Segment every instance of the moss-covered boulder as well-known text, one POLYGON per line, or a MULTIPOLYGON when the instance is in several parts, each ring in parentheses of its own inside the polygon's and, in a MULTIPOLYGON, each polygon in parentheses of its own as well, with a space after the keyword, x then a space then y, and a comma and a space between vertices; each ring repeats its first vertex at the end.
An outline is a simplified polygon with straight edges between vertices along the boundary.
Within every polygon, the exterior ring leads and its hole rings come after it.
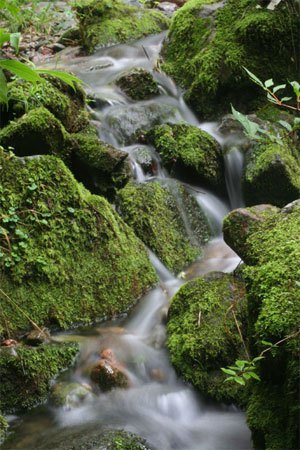
POLYGON ((242 180, 242 187, 246 204, 250 206, 262 203, 269 203, 281 207, 290 202, 300 197, 300 156, 295 146, 292 142, 286 142, 282 145, 272 143, 256 145, 254 149, 247 153, 245 170, 242 180))
POLYGON ((27 112, 40 107, 44 107, 54 115, 63 125, 68 132, 72 133, 76 133, 84 129, 88 124, 88 116, 85 110, 85 94, 82 88, 77 84, 75 91, 69 86, 57 79, 48 77, 43 83, 39 83, 33 88, 31 83, 20 80, 16 80, 8 85, 8 94, 9 100, 7 112, 4 111, 6 122, 20 117, 27 112))
POLYGON ((50 344, 37 347, 18 346, 14 348, 14 353, 8 348, 1 347, 0 354, 0 374, 1 378, 0 393, 0 407, 3 412, 9 413, 30 408, 46 400, 50 389, 50 382, 59 372, 72 364, 79 350, 78 344, 50 344))
POLYGON ((12 300, 2 297, 2 312, 0 322, 1 334, 15 333, 28 328, 28 320, 21 310, 40 326, 52 326, 66 328, 75 323, 92 321, 99 317, 114 315, 124 311, 156 281, 156 276, 150 263, 144 246, 113 210, 104 198, 92 195, 77 182, 62 161, 52 156, 46 156, 20 163, 19 159, 8 153, 0 151, 0 216, 1 234, 0 277, 1 287, 12 300))
POLYGON ((282 1, 273 11, 265 7, 257 8, 258 4, 257 0, 229 0, 225 2, 217 2, 213 0, 189 0, 173 17, 167 42, 162 50, 165 59, 164 70, 186 89, 185 99, 202 118, 215 118, 216 114, 229 111, 231 102, 238 110, 254 108, 253 100, 263 93, 249 79, 242 66, 244 66, 263 80, 274 78, 278 83, 298 78, 299 57, 293 43, 300 41, 300 22, 299 3, 294 0, 282 1))
POLYGON ((201 183, 210 187, 221 190, 224 189, 225 184, 224 175, 224 167, 221 147, 216 140, 207 133, 197 127, 182 123, 180 124, 165 124, 155 127, 147 133, 146 138, 155 148, 160 155, 165 166, 171 174, 181 178, 191 180, 197 183, 201 183))
POLYGON ((117 86, 129 97, 133 100, 139 101, 140 100, 146 100, 160 94, 157 82, 154 79, 152 74, 146 70, 142 68, 135 68, 124 74, 116 80, 117 86))
POLYGON ((40 107, 30 111, 19 119, 12 122, 0 131, 0 145, 6 148, 12 148, 17 156, 49 154, 59 155, 62 159, 67 161, 70 157, 70 150, 65 146, 66 134, 66 130, 58 119, 49 111, 45 107, 40 107))
POLYGON ((123 187, 131 177, 131 167, 126 152, 122 152, 99 140, 96 130, 93 126, 85 124, 85 128, 79 133, 68 133, 61 122, 45 107, 39 107, 30 111, 0 130, 0 145, 6 148, 12 148, 15 154, 21 157, 45 154, 51 154, 60 157, 68 166, 78 180, 94 193, 113 198, 115 194, 115 190, 123 187))
POLYGON ((125 186, 132 176, 132 172, 130 162, 128 158, 128 154, 124 151, 119 150, 110 145, 100 141, 95 134, 88 134, 84 132, 70 135, 66 147, 71 146, 72 152, 71 160, 69 165, 77 180, 81 182, 92 192, 107 197, 105 198, 113 199, 117 190, 125 186))
POLYGON ((151 34, 160 32, 168 27, 169 21, 161 12, 147 9, 142 9, 135 6, 128 5, 121 0, 82 0, 76 3, 74 7, 78 21, 82 46, 88 53, 92 53, 96 47, 111 45, 135 40, 151 34))
POLYGON ((244 322, 246 315, 246 305, 244 299, 245 292, 244 285, 231 275, 217 273, 205 278, 199 277, 183 285, 171 301, 167 328, 168 334, 167 344, 170 354, 171 360, 177 371, 185 380, 191 383, 201 392, 219 401, 244 403, 245 395, 243 388, 236 384, 224 383, 225 375, 221 372, 221 368, 230 365, 236 358, 245 359, 243 347, 235 321, 234 314, 238 322, 240 329, 245 333, 244 322))
MULTIPOLYGON (((247 233, 239 233, 239 239, 243 236, 244 244, 239 246, 239 254, 248 264, 244 266, 243 272, 246 283, 248 310, 249 336, 250 348, 253 356, 257 356, 260 352, 266 348, 261 342, 263 340, 274 344, 285 339, 271 352, 266 352, 258 370, 261 382, 254 385, 251 389, 247 412, 248 422, 253 434, 254 445, 256 449, 270 449, 279 450, 283 448, 291 450, 299 447, 299 407, 298 403, 299 393, 299 341, 300 293, 299 287, 300 247, 299 235, 300 223, 300 206, 298 201, 280 211, 275 211, 257 223, 254 228, 249 228, 247 233)), ((232 212, 226 219, 227 234, 231 232, 230 239, 232 243, 237 232, 235 217, 236 212, 232 212), (232 218, 232 227, 229 226, 232 218)))
POLYGON ((128 183, 126 187, 119 191, 117 203, 122 216, 140 238, 162 261, 172 271, 177 272, 193 261, 201 252, 201 246, 208 240, 210 233, 206 218, 195 200, 181 185, 174 183, 165 186, 157 182, 149 182, 144 184, 128 183))
POLYGON ((258 205, 251 208, 241 208, 234 210, 227 216, 225 218, 223 222, 223 233, 226 243, 239 255, 240 255, 244 262, 251 264, 256 262, 257 254, 252 253, 247 246, 247 237, 252 233, 260 229, 261 223, 269 217, 273 217, 275 213, 280 210, 272 205, 258 205))

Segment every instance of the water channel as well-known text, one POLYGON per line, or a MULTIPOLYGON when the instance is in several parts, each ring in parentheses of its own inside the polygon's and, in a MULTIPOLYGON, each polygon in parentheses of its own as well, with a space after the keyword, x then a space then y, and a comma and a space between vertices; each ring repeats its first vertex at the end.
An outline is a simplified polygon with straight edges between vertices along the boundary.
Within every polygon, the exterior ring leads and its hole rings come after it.
MULTIPOLYGON (((122 429, 136 433, 144 438, 158 450, 251 450, 250 432, 247 427, 244 413, 233 406, 226 406, 209 401, 178 379, 170 363, 165 345, 166 332, 163 316, 171 298, 183 283, 182 274, 178 277, 170 273, 151 251, 150 258, 158 274, 160 281, 159 285, 146 295, 128 316, 87 329, 77 330, 59 335, 57 339, 80 341, 81 353, 75 369, 63 375, 65 379, 84 383, 88 381, 85 374, 86 367, 94 361, 99 351, 107 348, 112 349, 118 360, 125 369, 131 385, 130 389, 117 389, 105 394, 101 393, 78 408, 68 410, 57 408, 47 404, 35 409, 23 417, 12 417, 12 429, 17 436, 7 449, 56 449, 67 450, 74 436, 88 436, 96 431, 100 436, 102 427, 122 429), (159 379, 154 379, 153 370, 162 375, 159 379)), ((148 148, 156 162, 155 174, 145 174, 135 158, 136 152, 141 145, 127 142, 126 136, 142 125, 146 127, 151 113, 147 115, 143 111, 163 111, 166 122, 184 121, 197 126, 212 134, 222 145, 226 144, 225 137, 218 132, 216 123, 200 123, 184 102, 181 91, 170 78, 155 69, 163 39, 166 35, 162 34, 149 37, 132 45, 120 45, 101 49, 91 56, 72 59, 66 55, 59 63, 83 79, 98 100, 98 106, 93 111, 94 119, 100 121, 99 132, 101 139, 129 153, 136 180, 142 184, 155 179, 163 183, 173 183, 166 171, 161 165, 159 157, 152 148, 148 148), (134 67, 143 67, 152 72, 160 87, 161 95, 147 102, 131 102, 111 83, 123 72, 134 67), (121 128, 113 125, 115 114, 124 118, 121 128)), ((187 186, 190 191, 206 214, 213 231, 213 237, 204 249, 203 256, 184 271, 186 280, 212 271, 231 272, 239 262, 239 258, 223 241, 221 231, 223 217, 230 209, 243 205, 239 184, 243 161, 237 146, 225 156, 227 191, 222 199, 199 186, 187 186)), ((95 442, 94 450, 101 449, 95 442)))

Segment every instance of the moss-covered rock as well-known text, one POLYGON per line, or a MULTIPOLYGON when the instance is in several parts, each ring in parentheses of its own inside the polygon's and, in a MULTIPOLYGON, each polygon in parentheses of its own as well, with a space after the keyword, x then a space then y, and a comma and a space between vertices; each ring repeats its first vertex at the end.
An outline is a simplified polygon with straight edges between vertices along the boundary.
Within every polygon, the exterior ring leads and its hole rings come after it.
POLYGON ((49 154, 59 156, 73 172, 78 181, 83 182, 86 187, 96 194, 104 195, 110 198, 114 197, 116 189, 122 188, 127 182, 131 176, 130 164, 126 152, 122 152, 99 140, 96 130, 93 126, 85 124, 85 128, 79 133, 69 134, 59 120, 45 107, 39 107, 30 111, 17 120, 12 122, 0 131, 0 145, 6 148, 12 148, 15 154, 22 157, 49 154))
POLYGON ((231 102, 238 110, 254 108, 254 99, 263 94, 249 79, 243 69, 243 65, 263 80, 274 77, 275 83, 298 78, 299 57, 292 42, 298 42, 300 38, 300 16, 298 3, 293 0, 282 2, 273 11, 265 8, 257 8, 257 0, 230 0, 218 3, 214 0, 190 0, 175 14, 172 20, 168 39, 162 52, 165 59, 164 70, 171 75, 187 90, 185 96, 186 100, 201 117, 210 118, 229 110, 231 102))
MULTIPOLYGON (((247 293, 249 332, 249 337, 252 355, 257 356, 265 347, 261 344, 262 340, 274 343, 293 335, 298 330, 300 313, 300 293, 298 283, 299 278, 300 252, 299 232, 300 226, 300 209, 299 201, 281 211, 275 210, 256 223, 254 227, 249 227, 247 232, 238 233, 235 218, 236 212, 230 213, 227 219, 227 234, 231 233, 230 238, 233 243, 235 234, 244 240, 244 244, 235 248, 248 264, 244 266, 243 271, 246 283, 247 293), (229 226, 232 217, 233 227, 229 226)), ((278 450, 284 448, 291 450, 299 447, 299 407, 298 403, 299 393, 299 340, 296 335, 277 347, 272 355, 269 351, 265 355, 265 359, 261 362, 258 373, 261 379, 260 383, 255 384, 250 393, 249 404, 247 413, 249 425, 253 432, 255 448, 260 449, 271 449, 278 450)))
POLYGON ((14 306, 13 301, 32 319, 41 326, 57 326, 64 329, 77 322, 89 322, 99 317, 114 315, 126 310, 140 295, 156 281, 156 276, 150 263, 144 246, 113 210, 104 198, 92 195, 75 181, 71 173, 60 160, 52 156, 46 156, 28 161, 24 164, 10 154, 0 151, 0 221, 1 228, 0 279, 2 288, 14 301, 2 298, 1 333, 14 333, 28 328, 28 319, 14 306))
POLYGON ((70 167, 77 180, 81 182, 92 192, 106 197, 110 199, 114 198, 116 190, 124 187, 131 177, 132 173, 130 163, 126 152, 118 150, 110 145, 100 141, 96 135, 84 133, 71 134, 69 138, 69 143, 72 149, 72 155, 70 167))
POLYGON ((77 344, 51 344, 38 347, 16 346, 13 353, 9 348, 1 348, 0 353, 0 374, 1 378, 0 393, 0 409, 6 413, 9 413, 30 408, 46 400, 50 389, 50 382, 59 372, 72 364, 79 350, 77 344))
POLYGON ((82 45, 88 53, 92 53, 96 47, 126 42, 138 39, 151 34, 160 32, 168 27, 169 21, 161 12, 147 9, 143 9, 129 5, 120 0, 81 0, 81 2, 77 2, 74 7, 78 21, 82 45))
POLYGON ((70 156, 69 152, 65 145, 66 131, 60 121, 49 111, 45 107, 40 107, 30 111, 19 119, 11 123, 0 131, 0 145, 6 148, 13 148, 16 155, 21 156, 48 154, 52 154, 59 155, 63 160, 68 160, 70 156))
POLYGON ((140 238, 162 261, 170 270, 177 272, 193 261, 201 251, 201 245, 208 240, 210 233, 206 219, 194 198, 188 194, 184 188, 176 183, 164 186, 157 182, 151 182, 144 184, 128 183, 126 187, 119 192, 118 199, 118 206, 125 222, 129 224, 140 238))
POLYGON ((128 73, 124 74, 116 80, 117 86, 129 97, 133 100, 139 101, 140 100, 145 100, 160 94, 157 82, 154 79, 152 74, 146 70, 142 68, 131 69, 128 73))
POLYGON ((272 143, 256 145, 253 150, 247 153, 245 171, 242 180, 242 187, 246 203, 249 206, 261 203, 269 203, 281 207, 290 202, 300 197, 300 157, 295 146, 291 141, 282 145, 272 143))
POLYGON ((219 189, 224 189, 225 184, 224 177, 224 166, 221 148, 217 141, 204 131, 194 126, 182 123, 183 124, 166 124, 155 127, 147 133, 146 138, 153 145, 160 155, 164 164, 171 174, 192 181, 204 184, 212 188, 219 189))
POLYGON ((278 210, 279 209, 271 205, 259 205, 251 208, 241 208, 234 210, 224 218, 223 225, 223 234, 226 242, 243 260, 246 264, 252 264, 256 262, 257 254, 252 253, 247 246, 247 239, 250 234, 260 229, 261 223, 269 217, 273 217, 278 210))
POLYGON ((16 80, 8 85, 8 95, 9 99, 8 108, 6 115, 6 120, 12 120, 20 117, 30 110, 35 109, 39 107, 43 107, 49 110, 63 125, 68 132, 75 133, 85 128, 88 124, 88 116, 84 109, 85 105, 85 94, 82 88, 78 84, 75 91, 64 83, 49 76, 43 83, 39 83, 33 87, 31 83, 20 80, 16 80))
POLYGON ((183 285, 171 301, 167 328, 168 334, 167 344, 170 354, 171 360, 179 374, 187 381, 191 383, 200 391, 219 401, 244 403, 245 395, 243 388, 236 384, 224 383, 225 377, 219 368, 229 366, 236 358, 245 359, 242 343, 235 322, 234 313, 241 328, 245 334, 244 322, 246 315, 246 305, 244 299, 244 285, 232 276, 219 273, 205 278, 199 277, 183 285))

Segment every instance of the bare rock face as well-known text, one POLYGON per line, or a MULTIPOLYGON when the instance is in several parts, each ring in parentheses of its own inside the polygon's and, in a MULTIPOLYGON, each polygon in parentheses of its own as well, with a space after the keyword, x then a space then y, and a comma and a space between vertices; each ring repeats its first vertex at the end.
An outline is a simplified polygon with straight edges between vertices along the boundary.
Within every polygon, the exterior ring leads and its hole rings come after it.
POLYGON ((101 390, 105 392, 115 388, 129 388, 129 377, 125 374, 124 369, 118 362, 115 358, 113 351, 110 349, 106 349, 101 352, 101 359, 92 367, 90 375, 91 380, 99 386, 101 390))

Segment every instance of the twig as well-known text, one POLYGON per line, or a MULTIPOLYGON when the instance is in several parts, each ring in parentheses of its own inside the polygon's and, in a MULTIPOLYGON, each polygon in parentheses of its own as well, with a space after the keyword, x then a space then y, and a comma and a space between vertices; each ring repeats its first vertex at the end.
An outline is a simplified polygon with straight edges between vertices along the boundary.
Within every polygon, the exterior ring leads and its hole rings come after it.
POLYGON ((199 311, 198 317, 197 326, 200 327, 201 319, 201 311, 199 311))
POLYGON ((240 329, 235 313, 233 308, 232 307, 232 312, 235 322, 238 332, 244 348, 245 352, 246 355, 248 360, 250 360, 250 356, 247 349, 245 342, 240 329))

